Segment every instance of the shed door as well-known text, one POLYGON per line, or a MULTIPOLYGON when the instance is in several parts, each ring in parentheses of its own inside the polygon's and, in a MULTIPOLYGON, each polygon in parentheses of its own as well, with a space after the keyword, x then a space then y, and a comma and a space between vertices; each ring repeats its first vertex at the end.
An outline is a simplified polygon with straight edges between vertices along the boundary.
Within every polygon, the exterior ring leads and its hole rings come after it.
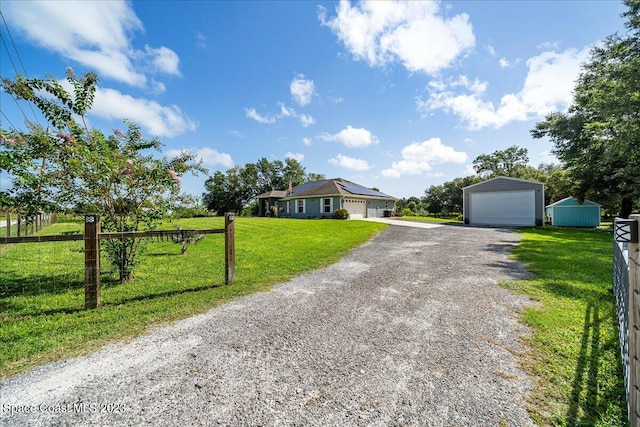
POLYGON ((472 193, 470 199, 470 224, 498 225, 535 225, 535 192, 531 190, 529 191, 510 191, 498 192, 472 193))
POLYGON ((366 201, 359 199, 344 199, 343 207, 350 213, 350 218, 355 219, 362 218, 366 217, 366 201))

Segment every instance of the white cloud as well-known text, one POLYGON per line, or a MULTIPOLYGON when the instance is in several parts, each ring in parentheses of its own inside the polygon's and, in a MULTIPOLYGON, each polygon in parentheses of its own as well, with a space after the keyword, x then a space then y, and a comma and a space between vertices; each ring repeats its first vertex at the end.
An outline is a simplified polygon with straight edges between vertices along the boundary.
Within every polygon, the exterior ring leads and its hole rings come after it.
POLYGON ((538 154, 539 156, 540 162, 547 164, 557 164, 560 162, 559 161, 555 154, 549 150, 544 150, 546 151, 543 151, 538 154))
POLYGON ((118 120, 127 119, 139 125, 147 132, 154 136, 161 137, 173 137, 189 131, 195 131, 197 126, 195 122, 188 118, 176 105, 164 106, 154 101, 141 98, 135 98, 112 89, 97 88, 94 102, 89 114, 108 119, 118 120))
POLYGON ((539 50, 555 50, 559 49, 560 45, 560 41, 556 41, 552 42, 544 42, 536 46, 539 50))
POLYGON ((244 138, 245 135, 238 131, 233 129, 231 129, 227 132, 230 134, 238 138, 244 138))
POLYGON ((484 47, 491 56, 495 56, 496 52, 494 47, 490 45, 485 45, 484 47))
POLYGON ((150 82, 147 74, 163 73, 179 75, 179 60, 177 54, 164 46, 157 48, 146 46, 143 51, 132 47, 133 34, 145 31, 143 25, 129 2, 121 1, 95 2, 77 1, 54 2, 45 1, 11 2, 3 2, 3 12, 16 28, 34 43, 94 70, 103 78, 111 78, 133 86, 145 88, 152 84, 152 89, 157 91, 161 86, 150 82))
POLYGON ((312 145, 312 139, 308 137, 304 137, 302 140, 303 145, 308 146, 312 145))
POLYGON ((409 71, 433 74, 449 66, 461 54, 475 45, 473 30, 468 14, 461 14, 448 18, 441 15, 438 2, 368 1, 361 2, 353 7, 349 1, 341 1, 336 10, 336 16, 328 20, 326 8, 320 7, 319 17, 323 25, 328 26, 357 60, 364 60, 371 66, 382 66, 398 61, 409 71))
POLYGON ((513 121, 524 121, 541 117, 548 113, 566 108, 572 101, 572 91, 580 71, 580 64, 588 58, 590 47, 580 51, 569 49, 560 53, 553 51, 544 52, 527 60, 528 72, 522 88, 519 92, 504 95, 497 106, 492 102, 483 100, 484 91, 481 83, 470 86, 461 85, 471 93, 457 93, 450 89, 456 87, 453 83, 445 87, 430 85, 430 93, 427 101, 418 96, 416 101, 417 109, 426 116, 432 112, 441 109, 459 116, 470 130, 478 130, 487 127, 499 128, 513 121))
POLYGON ((203 33, 199 32, 197 32, 196 35, 196 46, 200 48, 206 48, 207 46, 207 38, 203 33))
POLYGON ((361 171, 367 170, 371 168, 371 167, 367 161, 360 159, 353 158, 342 154, 338 154, 335 158, 330 158, 328 161, 330 164, 352 170, 361 171))
POLYGON ((299 119, 303 127, 307 127, 315 123, 316 121, 312 116, 304 114, 299 115, 299 119))
POLYGON ((520 63, 521 59, 519 58, 515 59, 514 61, 510 61, 508 60, 504 57, 503 57, 499 60, 499 64, 501 68, 505 68, 512 67, 520 63))
POLYGON ((431 170, 433 164, 450 163, 455 163, 460 164, 466 162, 469 156, 464 152, 456 151, 453 147, 447 146, 442 144, 440 138, 431 138, 420 143, 414 142, 403 148, 401 152, 402 160, 393 162, 391 168, 382 171, 383 176, 391 178, 398 178, 404 175, 419 175, 431 170))
POLYGON ((298 153, 288 152, 285 154, 285 158, 288 158, 293 159, 299 162, 301 162, 303 161, 305 157, 303 153, 298 153))
POLYGON ((145 46, 145 52, 150 61, 154 66, 156 70, 169 74, 176 75, 180 75, 179 66, 179 57, 174 51, 163 46, 159 48, 152 48, 148 46, 145 46))
POLYGON ((197 161, 202 161, 203 164, 216 166, 219 165, 228 168, 234 167, 234 163, 231 156, 226 153, 221 153, 214 149, 207 147, 203 147, 201 148, 194 148, 182 150, 180 149, 167 150, 166 155, 171 158, 175 157, 186 151, 194 155, 197 161))
POLYGON ((278 104, 280 107, 280 112, 279 117, 287 117, 294 116, 294 117, 297 115, 295 110, 292 108, 288 108, 284 103, 280 102, 278 104))
POLYGON ((312 116, 305 114, 298 114, 295 109, 288 107, 283 102, 278 102, 278 105, 281 111, 276 115, 261 115, 253 108, 245 108, 245 115, 250 118, 260 123, 267 124, 275 123, 278 120, 289 117, 295 118, 299 119, 302 126, 307 127, 315 123, 316 121, 312 116))
POLYGON ((357 148, 366 147, 370 145, 378 143, 378 138, 368 130, 363 128, 354 128, 349 125, 346 128, 335 134, 330 134, 325 132, 319 135, 319 138, 325 141, 331 141, 338 142, 350 148, 357 148))
POLYGON ((246 117, 250 118, 260 123, 267 124, 274 123, 276 120, 276 118, 272 116, 263 116, 258 113, 257 112, 254 108, 245 108, 245 111, 246 117))
POLYGON ((477 174, 477 173, 474 168, 474 165, 472 164, 467 164, 464 171, 465 176, 473 176, 477 174))
POLYGON ((293 98, 299 105, 303 106, 309 104, 315 92, 315 86, 313 81, 305 78, 304 74, 300 74, 291 81, 290 86, 290 93, 293 98))

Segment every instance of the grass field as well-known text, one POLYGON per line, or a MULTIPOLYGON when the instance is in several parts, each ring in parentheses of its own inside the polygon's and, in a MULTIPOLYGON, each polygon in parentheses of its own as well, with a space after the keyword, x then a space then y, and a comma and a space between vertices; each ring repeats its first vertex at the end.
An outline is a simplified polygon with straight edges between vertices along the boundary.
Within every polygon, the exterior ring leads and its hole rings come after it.
MULTIPOLYGON (((6 377, 40 364, 66 357, 85 354, 109 342, 135 337, 150 327, 199 313, 233 298, 264 290, 297 274, 322 267, 337 261, 352 248, 361 244, 383 229, 386 225, 361 221, 299 220, 236 217, 236 280, 232 285, 224 286, 224 243, 222 235, 210 235, 188 249, 186 255, 180 255, 181 245, 165 242, 149 243, 131 283, 117 284, 112 273, 105 271, 102 278, 102 309, 84 311, 82 242, 66 242, 21 244, 0 248, 0 377, 6 377)), ((225 225, 222 218, 183 219, 166 225, 162 228, 173 229, 179 224, 185 229, 221 228, 225 225)), ((56 234, 82 229, 82 223, 61 223, 46 228, 42 234, 56 234)))
POLYGON ((526 264, 535 276, 525 281, 505 283, 508 288, 528 295, 539 302, 538 306, 529 308, 523 314, 523 321, 532 328, 532 336, 527 339, 531 348, 523 363, 525 368, 534 379, 536 384, 529 399, 529 409, 536 422, 542 425, 567 426, 627 426, 627 410, 621 364, 616 315, 612 290, 612 236, 609 232, 544 227, 522 231, 523 237, 513 256, 526 264))

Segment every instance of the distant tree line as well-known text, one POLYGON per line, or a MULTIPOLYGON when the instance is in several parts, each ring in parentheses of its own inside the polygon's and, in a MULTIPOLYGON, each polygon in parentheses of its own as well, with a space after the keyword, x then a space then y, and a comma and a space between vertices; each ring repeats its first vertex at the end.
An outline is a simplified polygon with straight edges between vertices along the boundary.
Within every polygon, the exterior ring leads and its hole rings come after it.
POLYGON ((640 0, 625 0, 626 35, 612 34, 602 43, 592 49, 590 59, 584 64, 574 90, 573 102, 566 112, 558 112, 547 115, 531 132, 534 138, 548 137, 554 145, 553 152, 560 161, 560 165, 544 164, 535 168, 528 165, 527 149, 514 146, 489 154, 480 155, 472 163, 477 176, 458 178, 440 185, 428 187, 422 199, 414 198, 404 199, 398 204, 401 209, 408 208, 417 213, 421 210, 434 214, 462 212, 462 188, 495 176, 503 176, 545 182, 545 204, 549 204, 568 196, 573 196, 582 201, 587 198, 600 204, 608 213, 626 218, 640 207, 640 0))
POLYGON ((430 214, 435 215, 449 215, 461 213, 463 208, 463 188, 494 177, 503 176, 541 182, 545 183, 545 204, 549 204, 568 196, 571 191, 571 185, 565 169, 558 165, 550 164, 542 164, 535 168, 527 164, 529 160, 527 149, 516 146, 512 146, 504 150, 495 151, 491 154, 482 154, 473 161, 473 165, 476 175, 456 178, 439 185, 430 186, 425 192, 422 198, 412 197, 398 201, 398 207, 401 213, 404 209, 408 209, 415 214, 422 215, 430 214))
POLYGON ((203 204, 210 210, 220 215, 231 211, 240 213, 246 210, 251 214, 257 214, 257 205, 256 196, 274 190, 286 190, 290 184, 296 186, 305 182, 325 179, 324 175, 313 173, 307 173, 305 168, 296 159, 288 158, 283 162, 279 160, 271 161, 261 157, 256 163, 247 163, 244 167, 236 166, 223 173, 218 171, 206 180, 205 185, 206 193, 203 194, 203 204))

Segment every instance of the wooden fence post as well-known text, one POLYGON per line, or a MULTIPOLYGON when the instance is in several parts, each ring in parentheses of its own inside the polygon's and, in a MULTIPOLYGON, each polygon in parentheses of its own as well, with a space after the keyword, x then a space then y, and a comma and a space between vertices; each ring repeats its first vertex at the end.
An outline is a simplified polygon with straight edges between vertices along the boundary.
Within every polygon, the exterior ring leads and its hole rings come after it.
POLYGON ((235 277, 235 213, 231 212, 225 213, 225 284, 227 285, 233 282, 235 277))
MULTIPOLYGON (((640 427, 640 243, 636 242, 631 242, 628 247, 629 267, 629 350, 629 361, 630 365, 629 370, 629 419, 631 427, 640 427)), ((637 230, 640 230, 640 214, 630 215, 630 219, 636 220, 638 224, 637 230)))
POLYGON ((6 214, 6 235, 7 237, 11 237, 11 213, 8 211, 6 214))
POLYGON ((17 217, 17 236, 20 237, 21 235, 21 214, 18 214, 17 217))
POLYGON ((101 303, 100 298, 100 243, 98 238, 100 231, 100 219, 99 215, 87 215, 85 218, 84 241, 85 247, 85 309, 94 309, 99 307, 101 303))

